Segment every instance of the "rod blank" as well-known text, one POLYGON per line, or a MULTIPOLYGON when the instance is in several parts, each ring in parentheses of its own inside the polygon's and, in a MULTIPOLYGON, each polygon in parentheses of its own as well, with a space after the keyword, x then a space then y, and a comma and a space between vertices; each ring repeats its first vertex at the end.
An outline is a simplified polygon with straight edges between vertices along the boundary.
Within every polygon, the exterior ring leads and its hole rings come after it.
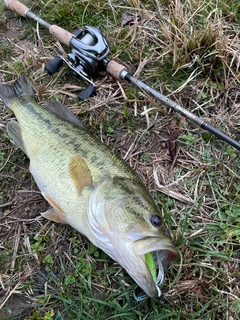
POLYGON ((172 100, 168 98, 139 80, 134 77, 125 71, 122 71, 122 78, 128 81, 143 90, 150 93, 157 99, 166 105, 172 108, 183 115, 188 119, 203 129, 207 130, 208 131, 220 139, 226 142, 238 150, 240 150, 240 143, 230 137, 211 125, 192 113, 181 106, 172 100))

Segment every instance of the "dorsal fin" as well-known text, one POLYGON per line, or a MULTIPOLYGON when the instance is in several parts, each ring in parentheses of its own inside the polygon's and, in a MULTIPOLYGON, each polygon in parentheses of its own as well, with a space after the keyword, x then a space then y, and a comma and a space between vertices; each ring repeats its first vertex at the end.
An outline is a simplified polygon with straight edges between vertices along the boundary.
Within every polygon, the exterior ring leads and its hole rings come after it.
POLYGON ((24 143, 22 139, 21 129, 19 123, 17 121, 11 120, 11 121, 7 123, 7 132, 10 137, 17 146, 26 154, 27 154, 26 150, 25 149, 24 143))
POLYGON ((78 118, 73 114, 69 108, 68 108, 63 104, 59 101, 54 100, 46 102, 45 107, 52 113, 62 118, 63 119, 68 121, 74 124, 79 126, 84 129, 85 128, 84 126, 78 118))

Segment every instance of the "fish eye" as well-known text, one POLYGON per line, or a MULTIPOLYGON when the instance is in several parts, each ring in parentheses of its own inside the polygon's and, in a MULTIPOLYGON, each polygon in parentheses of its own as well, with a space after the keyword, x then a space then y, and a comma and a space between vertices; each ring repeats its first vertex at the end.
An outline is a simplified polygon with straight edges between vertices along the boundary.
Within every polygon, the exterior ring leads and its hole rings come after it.
POLYGON ((151 224, 155 227, 160 227, 162 223, 162 220, 160 216, 158 215, 151 215, 150 220, 151 224))

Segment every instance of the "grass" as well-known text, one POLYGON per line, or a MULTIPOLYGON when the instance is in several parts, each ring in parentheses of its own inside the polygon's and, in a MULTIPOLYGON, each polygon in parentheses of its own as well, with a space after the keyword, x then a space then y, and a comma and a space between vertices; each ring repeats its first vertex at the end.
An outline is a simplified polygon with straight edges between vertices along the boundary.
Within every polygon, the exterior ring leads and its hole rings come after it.
MULTIPOLYGON (((43 65, 59 54, 59 46, 54 45, 55 41, 42 29, 37 30, 35 21, 20 19, 0 5, 0 12, 3 17, 1 24, 0 75, 1 82, 12 80, 20 74, 28 76, 38 90, 38 98, 41 103, 56 97, 66 104, 78 115, 89 130, 113 149, 136 169, 154 196, 180 254, 179 259, 169 266, 161 299, 141 299, 141 291, 120 266, 70 227, 57 225, 41 218, 38 213, 46 210, 48 206, 41 196, 28 171, 28 159, 10 143, 5 132, 6 123, 12 116, 0 105, 0 280, 0 319, 56 320, 67 319, 195 319, 237 319, 240 315, 240 187, 239 152, 188 122, 185 118, 161 105, 151 97, 124 82, 118 83, 102 71, 96 79, 97 91, 95 96, 84 102, 77 101, 76 94, 85 84, 80 80, 73 77, 70 71, 64 68, 52 77, 45 73, 43 65), (173 131, 178 133, 175 166, 172 162, 166 143, 173 131)), ((239 67, 240 45, 238 34, 240 28, 239 1, 198 0, 190 1, 157 0, 153 1, 49 1, 43 0, 34 5, 29 1, 24 2, 38 15, 45 20, 72 31, 87 25, 93 25, 101 29, 109 41, 111 49, 109 57, 125 65, 129 71, 151 86, 234 138, 240 141, 239 84, 239 67)))

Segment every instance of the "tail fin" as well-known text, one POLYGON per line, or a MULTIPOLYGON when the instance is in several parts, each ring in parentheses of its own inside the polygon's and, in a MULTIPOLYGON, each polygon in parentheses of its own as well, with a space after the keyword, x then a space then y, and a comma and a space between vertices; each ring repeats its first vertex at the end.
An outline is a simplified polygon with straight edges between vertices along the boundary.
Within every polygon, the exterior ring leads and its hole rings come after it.
POLYGON ((5 105, 9 107, 10 100, 11 100, 18 97, 27 95, 34 96, 35 92, 31 84, 27 78, 23 76, 20 76, 14 83, 10 85, 6 84, 0 84, 0 98, 4 103, 5 105))

